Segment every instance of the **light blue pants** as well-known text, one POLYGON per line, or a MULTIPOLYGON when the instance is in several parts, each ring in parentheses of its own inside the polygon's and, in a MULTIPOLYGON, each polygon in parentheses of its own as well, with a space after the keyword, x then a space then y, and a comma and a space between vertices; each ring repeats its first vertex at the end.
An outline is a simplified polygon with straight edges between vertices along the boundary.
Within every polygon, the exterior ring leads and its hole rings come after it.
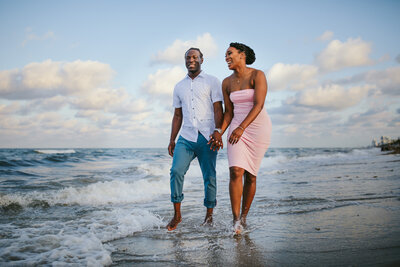
POLYGON ((212 151, 207 143, 208 142, 202 134, 198 133, 198 137, 197 142, 192 142, 187 140, 181 136, 179 137, 174 150, 172 166, 170 172, 171 202, 178 203, 182 202, 184 195, 182 192, 183 188, 184 177, 189 167, 192 160, 197 157, 202 172, 204 183, 204 191, 205 195, 204 202, 204 206, 208 208, 214 208, 216 205, 216 191, 217 187, 216 182, 216 171, 215 169, 216 165, 217 151, 212 151))

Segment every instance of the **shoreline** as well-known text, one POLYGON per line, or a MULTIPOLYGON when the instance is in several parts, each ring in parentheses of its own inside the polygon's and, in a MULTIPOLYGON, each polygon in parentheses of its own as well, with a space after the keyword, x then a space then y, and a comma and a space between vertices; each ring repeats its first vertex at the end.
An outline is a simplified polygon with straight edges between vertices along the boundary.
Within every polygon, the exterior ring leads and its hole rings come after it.
POLYGON ((382 152, 388 151, 389 153, 386 154, 400 154, 400 138, 396 140, 391 140, 391 141, 387 143, 383 143, 383 141, 378 145, 375 147, 380 147, 382 152))

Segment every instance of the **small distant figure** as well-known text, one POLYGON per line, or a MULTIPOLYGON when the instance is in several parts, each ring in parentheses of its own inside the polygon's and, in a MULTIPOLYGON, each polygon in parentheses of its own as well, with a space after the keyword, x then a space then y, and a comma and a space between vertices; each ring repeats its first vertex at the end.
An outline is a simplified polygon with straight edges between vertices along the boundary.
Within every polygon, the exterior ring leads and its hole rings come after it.
POLYGON ((227 137, 228 141, 227 149, 230 174, 230 179, 229 188, 233 218, 233 226, 236 234, 240 234, 246 226, 246 219, 256 191, 256 177, 262 160, 270 144, 271 122, 269 117, 264 107, 264 103, 267 95, 267 83, 265 75, 263 71, 257 69, 246 67, 255 61, 255 54, 253 50, 245 44, 237 43, 231 43, 225 54, 225 59, 230 70, 234 70, 232 74, 223 80, 222 87, 225 109, 222 126, 221 125, 222 133, 215 133, 216 138, 212 138, 211 142, 220 142, 220 137, 230 125, 227 137), (244 186, 242 179, 244 175, 244 186))
POLYGON ((169 155, 173 157, 173 161, 170 173, 171 201, 174 207, 174 216, 166 227, 170 231, 176 229, 178 224, 182 221, 181 210, 181 203, 184 197, 183 191, 184 176, 187 171, 192 160, 197 157, 201 169, 204 182, 204 205, 207 209, 204 224, 212 224, 213 208, 217 205, 216 196, 217 189, 216 176, 216 163, 217 153, 222 144, 216 143, 208 144, 208 139, 216 132, 221 132, 221 127, 223 115, 222 104, 223 100, 220 81, 215 77, 207 74, 200 69, 204 59, 202 52, 197 48, 190 48, 185 54, 185 61, 188 72, 186 77, 175 85, 173 96, 173 105, 175 109, 172 123, 170 141, 168 148, 169 155), (176 138, 180 130, 182 130, 176 144, 175 142, 176 138))

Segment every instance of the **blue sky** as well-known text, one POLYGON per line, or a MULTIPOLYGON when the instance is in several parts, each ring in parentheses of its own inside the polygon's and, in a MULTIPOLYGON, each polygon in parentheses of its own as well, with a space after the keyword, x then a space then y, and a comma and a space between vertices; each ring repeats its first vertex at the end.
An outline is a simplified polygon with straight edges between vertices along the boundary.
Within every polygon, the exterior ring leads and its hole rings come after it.
POLYGON ((245 43, 254 49, 257 59, 252 66, 265 71, 269 85, 266 106, 273 124, 272 147, 331 147, 364 146, 382 135, 400 137, 400 36, 399 1, 201 1, 194 5, 187 1, 0 1, 0 147, 164 147, 168 145, 173 108, 171 107, 173 86, 186 74, 182 55, 189 46, 198 46, 205 54, 203 70, 222 79, 230 74, 224 59, 225 50, 232 41, 245 43))

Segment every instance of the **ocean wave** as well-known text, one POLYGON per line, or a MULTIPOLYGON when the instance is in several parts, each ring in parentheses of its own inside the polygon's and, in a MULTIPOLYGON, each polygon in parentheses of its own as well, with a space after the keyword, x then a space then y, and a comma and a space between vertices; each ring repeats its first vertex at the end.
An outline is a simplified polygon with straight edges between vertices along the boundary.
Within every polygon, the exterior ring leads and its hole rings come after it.
POLYGON ((19 193, 0 195, 0 207, 6 207, 13 203, 25 207, 32 206, 32 203, 43 201, 42 203, 47 203, 51 206, 56 205, 83 205, 94 206, 127 203, 140 203, 149 201, 161 195, 170 193, 169 183, 169 179, 143 179, 132 182, 134 183, 115 180, 113 181, 99 182, 83 187, 76 188, 74 187, 69 187, 62 190, 41 192, 35 191, 27 193, 19 193))
POLYGON ((49 150, 51 149, 47 150, 48 149, 44 150, 34 150, 34 152, 41 154, 69 154, 76 153, 76 151, 72 149, 58 150, 49 150))
POLYGON ((290 209, 286 211, 277 212, 278 215, 297 214, 301 214, 314 212, 333 209, 343 207, 354 205, 353 203, 331 203, 330 205, 316 206, 308 206, 304 208, 296 209, 290 209))
POLYGON ((21 228, 12 224, 4 225, 3 229, 5 233, 13 233, 12 236, 6 234, 2 236, 2 243, 4 249, 0 250, 0 257, 3 261, 12 262, 16 265, 26 265, 30 266, 43 265, 58 265, 62 266, 66 265, 81 266, 103 266, 112 264, 111 255, 114 249, 107 242, 129 236, 135 233, 156 227, 160 227, 165 224, 158 216, 146 210, 130 210, 119 208, 108 211, 96 211, 70 221, 48 221, 45 223, 38 222, 27 225, 21 228))
MULTIPOLYGON (((37 175, 30 173, 22 171, 8 170, 0 170, 0 175, 10 175, 23 176, 36 177, 37 175)), ((14 181, 16 180, 12 181, 10 182, 16 182, 14 181)))
MULTIPOLYGON (((377 200, 388 199, 397 198, 397 196, 391 195, 387 196, 379 196, 363 197, 347 198, 341 198, 335 199, 335 201, 340 202, 355 202, 366 201, 377 200)), ((369 194, 364 194, 365 196, 369 196, 369 194)))
POLYGON ((334 201, 327 199, 323 198, 319 198, 313 197, 309 198, 303 197, 305 198, 299 197, 288 197, 290 198, 276 199, 278 200, 272 199, 263 199, 259 200, 262 204, 262 202, 266 202, 268 207, 279 207, 292 206, 316 204, 327 203, 332 202, 334 201))
POLYGON ((355 148, 341 149, 335 148, 329 149, 325 149, 317 148, 313 149, 308 149, 299 150, 297 153, 284 153, 278 150, 274 152, 272 156, 266 153, 266 158, 262 162, 261 167, 268 169, 273 167, 290 163, 297 164, 317 163, 321 166, 334 166, 339 164, 356 165, 365 165, 365 162, 357 162, 373 155, 380 155, 380 150, 376 148, 367 148, 353 149, 355 148))
POLYGON ((268 209, 272 212, 276 212, 276 214, 299 214, 332 209, 342 207, 362 204, 363 202, 370 201, 386 199, 395 199, 398 197, 394 195, 384 196, 369 196, 366 195, 358 197, 350 198, 345 198, 329 199, 314 197, 309 198, 305 197, 292 197, 281 199, 269 199, 267 198, 259 200, 258 201, 261 207, 268 209))
POLYGON ((6 161, 0 160, 0 167, 13 167, 16 166, 8 161, 6 161))

